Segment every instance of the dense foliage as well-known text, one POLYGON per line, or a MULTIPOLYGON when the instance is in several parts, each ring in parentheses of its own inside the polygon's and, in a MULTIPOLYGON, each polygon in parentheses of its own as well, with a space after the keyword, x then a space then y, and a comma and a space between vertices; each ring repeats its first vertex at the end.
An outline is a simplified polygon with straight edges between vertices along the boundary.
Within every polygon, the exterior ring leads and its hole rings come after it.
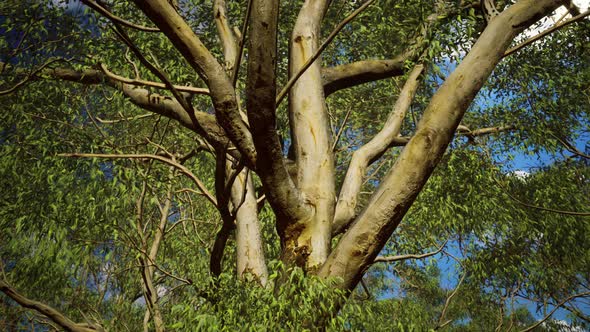
MULTIPOLYGON (((560 319, 567 318, 568 324, 590 329, 590 157, 590 22, 582 19, 503 59, 463 118, 462 126, 425 187, 380 255, 400 258, 372 264, 352 294, 336 287, 338 279, 320 278, 281 261, 281 240, 275 226, 276 215, 263 198, 257 208, 269 276, 265 288, 255 274, 238 279, 236 264, 238 245, 232 236, 224 252, 220 277, 210 273, 210 258, 223 219, 193 179, 216 192, 216 156, 209 143, 174 119, 144 110, 111 84, 84 84, 56 78, 52 70, 108 70, 121 76, 161 82, 120 39, 121 34, 105 17, 75 1, 29 1, 0 3, 0 279, 27 297, 52 307, 73 321, 99 325, 111 331, 154 330, 153 309, 146 300, 154 290, 167 330, 305 330, 325 326, 328 330, 470 331, 523 329, 549 317, 558 306, 560 318, 539 325, 538 330, 558 330, 560 319), (477 128, 505 128, 489 135, 476 135, 477 128), (102 157, 76 158, 71 153, 94 153, 102 157), (152 156, 178 161, 186 171, 152 156), (525 155, 533 166, 524 170, 525 155), (153 278, 152 288, 146 287, 146 278, 153 278)), ((401 136, 411 136, 434 93, 473 44, 485 26, 478 6, 466 7, 465 1, 377 0, 342 30, 321 58, 325 67, 367 59, 386 59, 424 42, 420 58, 406 61, 405 69, 422 62, 427 67, 419 91, 402 125, 401 136)), ((381 129, 405 81, 406 75, 375 81, 334 92, 326 101, 335 145, 337 186, 341 185, 353 153, 381 129)), ((127 35, 148 59, 180 86, 205 87, 165 35, 126 28, 127 35)), ((212 1, 180 0, 181 13, 218 60, 223 57, 211 9, 212 1)), ((7 296, 0 295, 0 330, 60 330, 59 326, 40 312, 23 308, 7 296)), ((277 79, 280 87, 287 83, 289 36, 302 1, 282 1, 279 18, 277 79)), ((358 210, 362 209, 403 147, 392 147, 371 166, 360 193, 358 210)), ((322 39, 361 3, 334 0, 322 24, 322 39)), ((139 25, 154 26, 133 4, 122 1, 105 1, 110 11, 139 25)), ((277 109, 277 126, 286 156, 291 144, 287 101, 277 109)), ((233 26, 242 27, 247 1, 227 1, 228 16, 233 26)), ((190 101, 197 109, 213 115, 211 98, 195 94, 190 101)), ((265 192, 259 178, 250 172, 259 199, 265 192)), ((246 79, 240 76, 236 85, 245 100, 246 79)), ((171 97, 153 86, 150 91, 171 97)))

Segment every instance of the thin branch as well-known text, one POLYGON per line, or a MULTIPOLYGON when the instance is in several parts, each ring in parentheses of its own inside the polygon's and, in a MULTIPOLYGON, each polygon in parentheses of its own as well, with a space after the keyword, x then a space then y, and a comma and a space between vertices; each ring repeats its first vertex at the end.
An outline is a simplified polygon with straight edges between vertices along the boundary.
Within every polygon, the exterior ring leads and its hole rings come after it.
POLYGON ((160 32, 160 29, 151 27, 148 27, 136 24, 121 18, 113 14, 108 10, 96 2, 92 0, 80 0, 80 1, 96 11, 100 14, 106 17, 112 21, 119 23, 130 28, 136 29, 141 31, 150 32, 160 32))
POLYGON ((332 147, 332 151, 334 151, 343 132, 350 114, 352 110, 352 108, 349 108, 344 118, 336 136, 333 143, 332 147))
MULTIPOLYGON (((132 85, 145 86, 153 87, 161 89, 166 89, 170 88, 166 85, 167 84, 150 81, 139 79, 132 79, 121 76, 109 71, 105 64, 101 63, 99 66, 106 76, 114 80, 124 83, 132 85)), ((209 95, 210 93, 209 89, 203 88, 199 88, 188 86, 173 85, 174 89, 178 91, 187 92, 196 94, 209 95)))
POLYGON ((535 36, 530 38, 524 42, 506 51, 503 56, 504 57, 508 56, 526 46, 560 29, 561 28, 578 21, 590 15, 590 10, 589 10, 576 16, 552 27, 542 32, 535 36))
POLYGON ((552 136, 559 142, 569 151, 575 155, 581 157, 588 159, 590 159, 590 155, 586 154, 582 152, 573 145, 566 140, 564 140, 553 134, 549 134, 552 136))
POLYGON ((112 120, 100 119, 102 118, 96 116, 95 118, 99 123, 104 124, 115 124, 115 123, 131 121, 142 119, 154 116, 157 115, 154 113, 150 113, 146 114, 136 116, 120 119, 112 120))
MULTIPOLYGON (((0 96, 5 95, 7 95, 15 91, 19 88, 33 79, 37 74, 41 72, 48 66, 53 63, 60 61, 69 61, 61 58, 59 59, 49 59, 38 68, 31 72, 22 80, 10 88, 6 90, 0 90, 0 96)), ((3 69, 7 67, 4 63, 0 63, 0 67, 3 69)))
POLYGON ((204 184, 186 167, 170 159, 162 156, 149 154, 105 154, 83 153, 64 153, 57 155, 63 157, 71 157, 78 158, 82 157, 116 159, 154 159, 163 162, 176 168, 192 180, 197 186, 203 195, 217 208, 217 200, 206 188, 204 184))
MULTIPOLYGON (((442 328, 452 322, 452 319, 443 322, 445 316, 452 299, 457 293, 465 278, 468 272, 464 271, 462 276, 461 278, 452 292, 447 298, 444 305, 443 309, 439 318, 438 324, 434 330, 438 330, 442 328)), ((453 255, 449 253, 445 253, 449 256, 455 260, 458 264, 462 266, 463 265, 459 259, 453 255)))
MULTIPOLYGON (((530 204, 523 201, 517 198, 509 193, 508 190, 504 190, 505 194, 510 198, 523 206, 543 211, 567 215, 587 217, 590 216, 590 212, 580 212, 563 210, 547 208, 530 204)), ((502 185, 497 181, 496 181, 500 186, 505 187, 502 185)))
POLYGON ((374 263, 383 262, 394 262, 411 259, 421 259, 433 256, 441 252, 444 248, 448 241, 445 241, 437 250, 423 254, 411 254, 391 256, 377 256, 374 261, 374 263))
POLYGON ((242 26, 240 39, 238 45, 238 51, 236 57, 232 74, 232 82, 234 88, 237 82, 239 70, 245 44, 245 40, 251 13, 252 1, 254 0, 248 0, 248 3, 244 20, 243 26, 242 26))
POLYGON ((590 296, 590 292, 582 292, 584 293, 575 294, 571 296, 568 297, 556 305, 554 307, 549 313, 540 320, 534 324, 520 331, 522 332, 526 332, 531 331, 533 330, 544 322, 552 316, 554 312, 568 302, 576 298, 586 296, 590 296))
POLYGON ((368 0, 364 3, 341 22, 340 22, 321 45, 311 58, 308 59, 305 63, 299 70, 287 83, 277 96, 276 101, 277 108, 281 102, 296 82, 315 61, 343 28, 359 14, 375 1, 373 0, 368 0))

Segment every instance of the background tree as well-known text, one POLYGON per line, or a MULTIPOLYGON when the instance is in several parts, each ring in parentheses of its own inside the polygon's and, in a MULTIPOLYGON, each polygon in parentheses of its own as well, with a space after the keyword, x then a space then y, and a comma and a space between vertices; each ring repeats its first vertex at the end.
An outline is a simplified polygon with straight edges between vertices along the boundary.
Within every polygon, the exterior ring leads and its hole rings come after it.
POLYGON ((589 287, 588 153, 578 147, 588 136, 589 62, 587 17, 567 1, 547 0, 498 1, 499 15, 483 20, 478 1, 312 1, 281 3, 268 0, 234 1, 84 1, 80 3, 28 1, 20 6, 10 2, 1 6, 1 171, 1 254, 4 327, 15 329, 43 325, 66 330, 235 328, 268 329, 334 328, 373 329, 393 326, 402 329, 509 329, 539 326, 559 307, 569 311, 580 324, 587 324, 589 287), (503 162, 525 151, 555 158, 525 177, 513 174, 503 162), (534 45, 516 43, 540 27, 562 5, 576 16, 565 19, 534 45), (523 299, 539 304, 538 323, 523 305, 523 299), (445 265, 456 276, 448 278, 441 272, 445 265))

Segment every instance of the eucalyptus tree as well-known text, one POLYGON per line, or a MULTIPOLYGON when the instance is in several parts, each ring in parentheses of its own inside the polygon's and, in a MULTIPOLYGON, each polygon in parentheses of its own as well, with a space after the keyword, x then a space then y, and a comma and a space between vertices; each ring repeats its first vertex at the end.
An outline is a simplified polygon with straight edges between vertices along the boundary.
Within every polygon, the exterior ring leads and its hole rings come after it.
MULTIPOLYGON (((543 44, 514 44, 524 31, 533 32, 563 5, 575 16, 563 23, 575 23, 587 16, 566 0, 485 1, 485 14, 479 1, 379 1, 353 2, 312 0, 284 3, 268 0, 231 1, 108 1, 82 0, 78 3, 29 1, 27 7, 9 3, 2 6, 2 97, 6 102, 1 141, 6 174, 19 178, 31 196, 7 195, 2 222, 19 233, 31 216, 19 219, 20 210, 40 197, 31 186, 44 183, 44 173, 34 173, 29 182, 18 172, 27 166, 17 163, 52 155, 51 185, 42 201, 49 209, 36 215, 56 222, 67 217, 84 222, 61 227, 60 242, 74 244, 66 260, 71 265, 79 255, 98 257, 138 274, 123 276, 109 265, 90 272, 100 296, 85 302, 125 302, 114 315, 136 316, 138 297, 145 301, 143 325, 161 332, 178 314, 179 307, 162 310, 163 298, 175 288, 162 279, 188 285, 206 278, 172 273, 168 270, 198 272, 206 259, 212 276, 234 269, 237 277, 261 284, 310 286, 296 278, 279 277, 266 266, 269 256, 329 282, 330 289, 350 295, 373 264, 408 258, 378 256, 391 240, 409 243, 424 236, 413 226, 424 225, 439 240, 448 226, 432 215, 422 215, 418 224, 407 211, 437 211, 436 199, 455 190, 451 187, 414 204, 436 167, 442 163, 447 174, 462 176, 451 165, 459 160, 459 169, 483 160, 482 172, 489 177, 493 151, 505 156, 505 146, 535 149, 547 148, 547 135, 552 134, 550 144, 562 144, 578 158, 588 158, 569 141, 587 121, 588 94, 587 38, 585 21, 568 31, 569 43, 556 60, 543 44), (444 160, 448 145, 492 134, 500 136, 486 148, 468 148, 444 160), (512 74, 519 66, 517 50, 533 48, 548 64, 545 68, 527 64, 523 78, 512 74), (491 88, 500 95, 487 107, 472 103, 496 67, 491 88), (544 111, 529 119, 534 108, 558 110, 562 99, 579 103, 561 111, 544 111), (93 206, 92 213, 84 213, 85 199, 105 198, 93 206), (548 68, 559 68, 560 77, 534 76, 548 68), (78 166, 87 170, 64 177, 57 171, 78 166), (81 183, 85 190, 64 194, 70 183, 81 183), (235 259, 224 256, 233 235, 235 259), (104 254, 97 255, 89 241, 99 241, 104 254), (459 58, 457 66, 447 71, 439 67, 459 58), (34 153, 20 145, 35 140, 34 153), (87 239, 82 249, 75 245, 77 236, 87 239), (62 211, 52 197, 71 208, 62 211), (220 220, 219 226, 194 221, 220 220), (278 238, 280 251, 268 242, 278 238), (392 100, 392 106, 383 107, 383 100, 392 100), (552 131, 539 132, 541 123, 552 131)), ((0 290, 24 307, 36 309, 60 327, 72 330, 97 329, 97 325, 76 323, 48 305, 32 302, 3 280, 0 290)), ((343 306, 336 301, 303 322, 306 327, 322 325, 343 306)), ((16 280, 20 259, 2 256, 5 272, 16 280)), ((194 291, 186 294, 204 298, 222 309, 223 295, 194 291)), ((21 241, 2 253, 16 255, 26 245, 21 241)), ((104 317, 87 317, 72 313, 79 320, 100 322, 104 317)), ((500 211, 511 214, 501 203, 483 210, 500 211)), ((512 228, 504 228, 498 238, 509 239, 512 228)), ((482 272, 481 261, 473 260, 472 271, 482 272)), ((484 256, 494 247, 477 243, 484 256)), ((436 327, 444 327, 445 304, 436 327)), ((587 261, 571 268, 574 278, 587 261)), ((465 169, 478 182, 477 170, 465 169)), ((579 209, 581 198, 567 206, 579 209)), ((576 212, 577 221, 589 214, 576 212)), ((454 208, 470 202, 454 202, 454 208)), ((514 285, 501 284, 502 291, 514 285)), ((201 302, 187 307, 200 308, 201 302)))

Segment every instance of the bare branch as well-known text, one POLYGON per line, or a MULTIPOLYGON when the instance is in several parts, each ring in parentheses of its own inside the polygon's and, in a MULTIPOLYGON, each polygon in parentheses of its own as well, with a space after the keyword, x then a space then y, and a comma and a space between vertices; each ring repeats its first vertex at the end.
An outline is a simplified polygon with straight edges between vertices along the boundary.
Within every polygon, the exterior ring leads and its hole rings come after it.
POLYGON ((248 3, 244 20, 240 35, 239 37, 238 52, 236 56, 236 60, 234 62, 235 65, 232 74, 232 83, 235 88, 238 77, 240 66, 244 48, 246 35, 250 19, 251 11, 252 4, 253 0, 248 0, 248 3))
POLYGON ((554 312, 568 302, 576 298, 587 296, 590 296, 590 292, 582 292, 584 293, 575 294, 568 297, 556 305, 554 307, 547 315, 540 320, 534 324, 520 331, 523 332, 528 332, 533 330, 544 322, 552 316, 554 312))
POLYGON ((174 167, 191 179, 196 185, 204 196, 215 206, 217 207, 217 201, 213 195, 209 192, 205 186, 189 169, 173 160, 162 156, 149 154, 105 154, 83 153, 64 153, 57 156, 80 158, 80 157, 95 158, 120 159, 152 159, 160 161, 174 167))
POLYGON ((278 1, 270 0, 254 0, 252 5, 257 11, 257 15, 252 16, 248 35, 249 49, 247 91, 247 97, 246 104, 254 142, 258 155, 256 168, 261 180, 270 203, 277 214, 277 223, 280 224, 302 219, 309 212, 309 208, 289 175, 284 161, 282 148, 276 128, 276 108, 275 104, 276 88, 276 72, 278 9, 278 1))
POLYGON ((575 155, 583 158, 590 159, 590 155, 583 153, 572 144, 566 140, 562 139, 557 136, 553 134, 549 134, 553 137, 569 151, 575 155))
POLYGON ((242 155, 247 161, 250 168, 255 170, 256 158, 256 150, 252 140, 252 136, 239 111, 235 90, 231 81, 225 73, 224 69, 201 41, 188 24, 168 1, 162 0, 133 0, 136 4, 164 33, 189 64, 199 75, 209 87, 217 118, 220 124, 242 155))
MULTIPOLYGON (((457 293, 465 278, 467 274, 468 273, 464 270, 461 278, 458 282, 454 289, 451 293, 447 298, 443 307, 443 309, 439 318, 439 320, 435 330, 438 330, 442 328, 452 322, 452 320, 443 321, 449 306, 453 298, 457 293)), ((463 265, 459 259, 453 255, 449 253, 445 253, 449 256, 455 260, 459 265, 463 266, 463 265)))
POLYGON ((444 248, 447 243, 447 241, 445 241, 437 250, 423 254, 409 254, 405 255, 387 256, 377 256, 374 261, 374 263, 383 262, 394 262, 411 259, 421 259, 433 256, 441 252, 444 248))
POLYGON ((157 114, 152 113, 148 113, 148 114, 139 115, 137 116, 120 119, 112 120, 107 120, 96 117, 95 118, 97 121, 103 124, 115 124, 115 123, 131 121, 142 119, 155 116, 157 114))
POLYGON ((383 79, 402 75, 406 72, 404 66, 405 62, 411 58, 411 52, 406 52, 393 59, 385 60, 366 60, 322 69, 322 79, 326 96, 331 94, 339 90, 365 83, 383 79))
MULTIPOLYGON (((153 87, 161 89, 167 89, 169 88, 166 84, 138 79, 132 79, 121 76, 109 71, 105 64, 101 63, 99 66, 104 74, 108 77, 116 81, 132 85, 145 86, 153 87)), ((203 88, 199 88, 188 86, 173 85, 173 88, 178 91, 186 92, 196 94, 209 95, 210 93, 208 89, 203 88)))
POLYGON ((237 55, 238 53, 234 36, 226 15, 226 0, 214 0, 213 9, 214 18, 219 38, 221 42, 225 61, 225 71, 231 74, 235 71, 237 55))
POLYGON ((74 322, 55 309, 40 302, 32 300, 19 293, 12 287, 7 284, 4 280, 0 280, 0 291, 5 294, 23 307, 34 310, 46 316, 62 328, 63 328, 67 331, 78 332, 91 332, 99 330, 99 328, 91 327, 87 327, 86 324, 79 324, 74 322))
POLYGON ((131 22, 121 18, 111 13, 110 11, 103 7, 98 3, 92 0, 80 0, 80 1, 96 11, 109 19, 127 27, 147 32, 160 32, 160 29, 156 28, 142 26, 131 22))

